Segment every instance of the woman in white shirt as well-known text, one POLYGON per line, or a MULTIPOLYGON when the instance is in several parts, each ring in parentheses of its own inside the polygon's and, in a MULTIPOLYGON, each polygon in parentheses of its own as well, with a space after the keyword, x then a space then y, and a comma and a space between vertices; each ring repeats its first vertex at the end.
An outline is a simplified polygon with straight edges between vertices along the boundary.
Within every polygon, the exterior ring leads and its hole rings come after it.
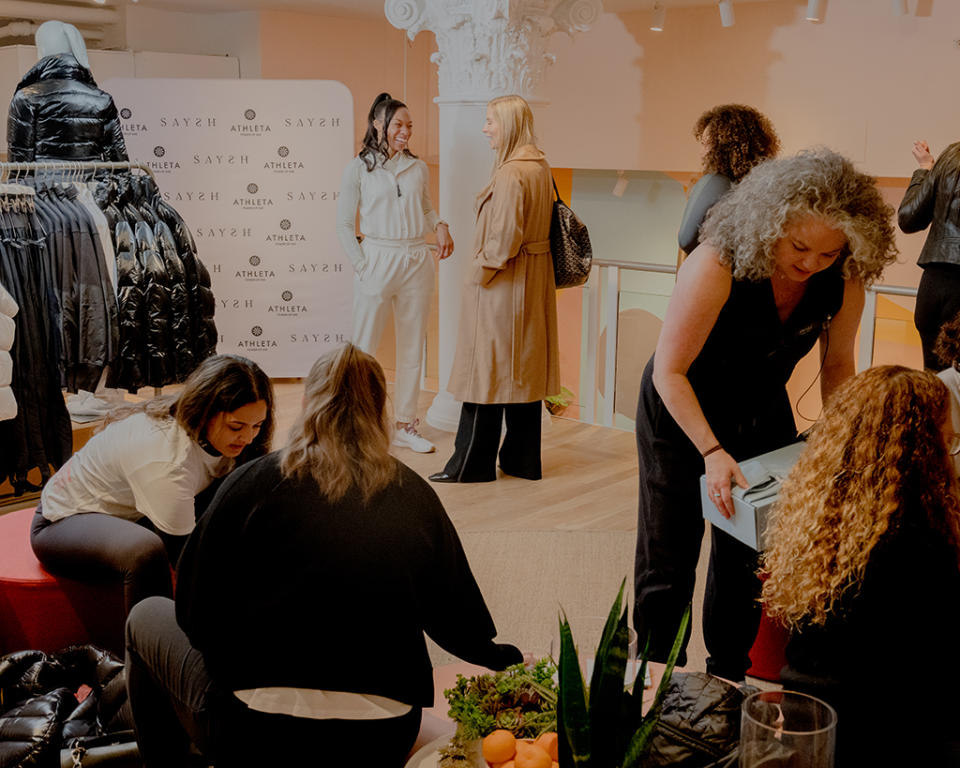
POLYGON ((204 360, 187 380, 178 396, 160 397, 135 406, 122 408, 110 416, 106 427, 81 448, 45 485, 32 527, 31 543, 38 560, 52 573, 79 580, 122 578, 126 611, 143 598, 152 595, 172 596, 171 567, 195 524, 195 497, 236 465, 268 453, 272 430, 272 390, 269 378, 254 362, 235 355, 217 355, 204 360))
POLYGON ((432 452, 436 447, 418 432, 417 412, 423 349, 434 283, 434 265, 424 235, 435 230, 441 260, 451 255, 454 246, 447 224, 439 219, 429 196, 429 173, 426 164, 408 150, 413 124, 406 105, 381 92, 371 107, 362 149, 344 170, 338 205, 338 239, 354 267, 353 344, 369 354, 376 354, 389 308, 393 307, 396 338, 396 377, 393 401, 396 430, 392 444, 422 453, 432 452), (362 243, 357 242, 358 214, 362 243))

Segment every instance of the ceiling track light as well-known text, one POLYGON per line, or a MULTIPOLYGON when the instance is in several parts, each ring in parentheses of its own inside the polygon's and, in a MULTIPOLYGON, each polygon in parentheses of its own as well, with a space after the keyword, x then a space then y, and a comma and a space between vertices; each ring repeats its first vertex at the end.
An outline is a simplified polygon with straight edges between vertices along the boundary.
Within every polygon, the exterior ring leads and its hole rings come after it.
POLYGON ((718 6, 722 27, 732 27, 735 22, 734 10, 732 0, 718 0, 718 6))
POLYGON ((656 0, 653 7, 650 29, 652 31, 660 32, 664 30, 666 10, 664 5, 660 0, 656 0))
POLYGON ((895 15, 908 15, 908 4, 907 0, 892 0, 892 5, 893 11, 895 15))
POLYGON ((822 20, 823 16, 823 12, 824 0, 808 0, 806 16, 806 20, 812 22, 818 22, 822 20))

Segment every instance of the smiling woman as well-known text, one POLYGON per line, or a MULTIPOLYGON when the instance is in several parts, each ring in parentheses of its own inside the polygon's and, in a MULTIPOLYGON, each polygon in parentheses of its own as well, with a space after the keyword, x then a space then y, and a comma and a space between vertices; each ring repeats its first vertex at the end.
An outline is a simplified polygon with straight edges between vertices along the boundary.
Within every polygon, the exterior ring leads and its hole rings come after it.
POLYGON ((159 398, 113 412, 105 429, 96 435, 55 474, 44 488, 31 533, 31 544, 40 562, 52 573, 80 580, 114 578, 123 583, 126 611, 145 596, 172 594, 170 570, 201 509, 195 509, 195 496, 238 464, 268 452, 273 424, 271 383, 265 373, 252 361, 229 354, 207 358, 190 376, 178 396, 159 398))
MULTIPOLYGON (((871 178, 858 172, 848 160, 825 149, 761 163, 712 209, 702 229, 704 241, 681 266, 655 354, 644 371, 636 421, 640 482, 634 625, 640 635, 651 633, 651 658, 665 662, 683 611, 691 599, 703 530, 698 477, 705 472, 708 492, 721 514, 732 516, 731 485, 747 486, 737 462, 795 441, 796 428, 785 386, 794 368, 819 339, 822 358, 821 391, 824 399, 854 371, 853 344, 864 300, 864 284, 877 279, 896 254, 891 223, 892 209, 884 203, 871 178)), ((708 672, 736 681, 744 678, 759 618, 756 552, 714 528, 703 616, 708 672)))

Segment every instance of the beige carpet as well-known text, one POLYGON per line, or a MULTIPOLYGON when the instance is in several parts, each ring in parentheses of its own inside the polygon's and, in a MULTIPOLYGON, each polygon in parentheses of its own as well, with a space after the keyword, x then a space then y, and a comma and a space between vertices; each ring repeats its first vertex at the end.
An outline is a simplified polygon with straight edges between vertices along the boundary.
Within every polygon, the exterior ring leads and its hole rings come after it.
MULTIPOLYGON (((635 531, 525 531, 461 532, 461 538, 475 576, 498 628, 498 641, 513 643, 525 652, 547 656, 555 639, 559 612, 562 608, 570 619, 574 635, 578 642, 592 628, 584 625, 592 617, 607 615, 623 579, 627 580, 625 593, 626 605, 632 605, 633 566, 635 543, 635 531)), ((694 611, 695 619, 687 669, 704 669, 705 656, 699 624, 706 559, 702 556, 694 611)), ((430 655, 435 665, 449 663, 455 658, 430 642, 430 655)))

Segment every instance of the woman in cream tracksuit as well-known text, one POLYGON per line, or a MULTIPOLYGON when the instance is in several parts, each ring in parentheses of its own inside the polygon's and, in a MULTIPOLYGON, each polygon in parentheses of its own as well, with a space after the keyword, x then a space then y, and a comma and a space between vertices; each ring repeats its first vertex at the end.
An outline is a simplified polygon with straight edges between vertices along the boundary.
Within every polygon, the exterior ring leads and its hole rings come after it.
POLYGON ((407 106, 384 92, 375 99, 368 116, 368 126, 361 151, 344 170, 338 205, 338 237, 354 268, 353 343, 368 354, 376 354, 389 307, 393 306, 397 348, 394 412, 397 426, 393 444, 422 453, 432 452, 436 447, 418 432, 416 416, 424 340, 434 286, 434 263, 424 237, 428 231, 436 231, 440 260, 450 255, 454 246, 446 223, 440 220, 430 201, 428 166, 406 149, 413 129, 407 106), (358 209, 362 244, 356 238, 358 209))

